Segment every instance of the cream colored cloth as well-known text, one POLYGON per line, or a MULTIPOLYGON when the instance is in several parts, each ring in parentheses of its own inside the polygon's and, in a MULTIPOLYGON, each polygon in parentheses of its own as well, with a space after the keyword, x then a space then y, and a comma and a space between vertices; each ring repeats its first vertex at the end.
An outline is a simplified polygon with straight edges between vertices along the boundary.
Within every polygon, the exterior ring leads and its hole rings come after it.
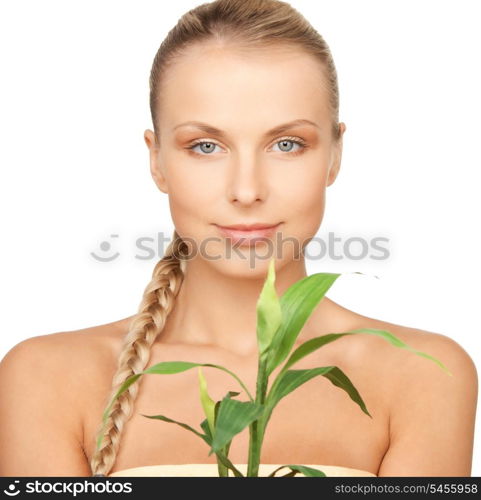
MULTIPOLYGON (((217 464, 183 464, 181 465, 158 465, 137 467, 122 470, 109 474, 108 477, 115 477, 119 476, 130 477, 170 477, 174 476, 179 477, 218 477, 218 471, 217 464)), ((358 477, 365 476, 378 477, 374 474, 367 471, 338 466, 310 464, 301 464, 323 471, 327 476, 336 477, 358 477)), ((270 473, 283 464, 260 464, 259 469, 259 476, 268 476, 270 473)), ((241 473, 245 475, 247 470, 247 464, 233 464, 241 473)), ((286 474, 290 472, 290 468, 285 468, 275 473, 282 475, 286 474)), ((305 477, 300 472, 293 477, 305 477)), ((233 477, 232 471, 229 471, 229 477, 233 477)))

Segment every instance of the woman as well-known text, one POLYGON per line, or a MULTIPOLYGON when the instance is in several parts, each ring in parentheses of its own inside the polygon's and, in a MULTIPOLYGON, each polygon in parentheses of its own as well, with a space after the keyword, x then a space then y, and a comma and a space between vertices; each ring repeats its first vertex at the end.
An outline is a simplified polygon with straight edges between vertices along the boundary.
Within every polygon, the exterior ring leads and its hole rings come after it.
MULTIPOLYGON (((174 240, 154 269, 137 314, 106 325, 27 339, 13 348, 0 364, 0 474, 6 476, 77 476, 106 475, 141 466, 161 464, 216 463, 203 442, 180 427, 141 417, 160 413, 195 424, 204 419, 198 399, 198 384, 195 369, 168 377, 143 377, 112 406, 99 451, 94 450, 103 411, 122 383, 130 376, 160 361, 179 360, 215 363, 229 367, 255 392, 257 354, 255 305, 267 272, 269 258, 261 258, 266 248, 275 248, 277 295, 307 275, 302 249, 318 230, 324 214, 325 192, 339 173, 345 124, 338 121, 339 101, 336 70, 327 43, 298 12, 285 3, 274 0, 216 0, 187 12, 164 40, 154 60, 150 80, 153 129, 145 131, 152 176, 160 191, 168 195, 175 228, 174 240), (249 241, 249 234, 223 230, 223 226, 256 224, 275 226, 261 242, 249 241), (231 245, 239 235, 248 238, 234 251, 231 245)), ((477 373, 471 358, 455 341, 445 336, 376 320, 350 311, 325 297, 304 326, 296 345, 322 334, 365 328, 378 328, 390 331, 406 343, 441 360, 455 376, 447 377, 432 363, 369 335, 350 336, 332 343, 306 357, 296 367, 337 365, 347 374, 361 394, 373 418, 369 419, 347 396, 320 377, 309 382, 283 400, 272 415, 264 441, 261 463, 324 464, 356 469, 380 476, 470 476, 477 391, 477 373)), ((232 386, 232 380, 220 371, 205 369, 211 397, 221 399, 232 386)), ((246 463, 248 435, 245 431, 234 439, 229 456, 233 463, 246 463)))

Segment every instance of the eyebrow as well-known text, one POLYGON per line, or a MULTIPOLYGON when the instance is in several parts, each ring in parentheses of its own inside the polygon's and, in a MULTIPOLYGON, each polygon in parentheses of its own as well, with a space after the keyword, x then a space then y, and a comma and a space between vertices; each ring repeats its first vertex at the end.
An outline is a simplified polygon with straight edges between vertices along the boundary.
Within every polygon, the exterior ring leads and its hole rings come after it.
MULTIPOLYGON (((292 121, 279 125, 266 132, 264 136, 268 136, 280 134, 293 127, 303 125, 311 125, 320 128, 318 124, 310 120, 306 119, 297 119, 292 121)), ((192 126, 197 128, 209 134, 216 135, 224 138, 226 134, 221 130, 208 124, 198 121, 188 121, 182 123, 175 126, 172 130, 185 126, 192 126)))

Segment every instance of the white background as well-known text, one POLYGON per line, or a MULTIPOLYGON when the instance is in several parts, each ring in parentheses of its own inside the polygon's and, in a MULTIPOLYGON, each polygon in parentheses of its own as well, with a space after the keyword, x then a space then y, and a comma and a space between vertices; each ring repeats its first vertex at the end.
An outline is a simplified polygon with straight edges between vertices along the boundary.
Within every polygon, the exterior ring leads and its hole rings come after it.
MULTIPOLYGON (((0 45, 2 68, 0 99, 0 201, 1 229, 0 264, 2 323, 0 358, 15 344, 28 337, 83 328, 113 321, 135 313, 156 261, 135 259, 134 239, 173 231, 166 195, 158 191, 150 176, 143 131, 152 127, 148 102, 148 79, 153 57, 166 33, 184 12, 202 2, 194 1, 14 1, 0 3, 0 45), (121 255, 110 263, 99 263, 89 255, 105 240, 110 240, 121 255)), ((346 307, 371 317, 447 335, 464 347, 481 370, 479 311, 481 274, 479 263, 481 202, 479 197, 481 88, 479 53, 481 43, 479 1, 291 0, 291 4, 301 12, 325 38, 332 51, 338 71, 341 100, 340 119, 347 124, 341 174, 328 190, 327 211, 318 236, 325 238, 330 230, 339 236, 388 237, 391 256, 387 261, 308 260, 308 272, 363 272, 367 275, 345 274, 336 283, 327 295, 346 307)), ((481 440, 478 422, 472 475, 481 476, 481 440)))

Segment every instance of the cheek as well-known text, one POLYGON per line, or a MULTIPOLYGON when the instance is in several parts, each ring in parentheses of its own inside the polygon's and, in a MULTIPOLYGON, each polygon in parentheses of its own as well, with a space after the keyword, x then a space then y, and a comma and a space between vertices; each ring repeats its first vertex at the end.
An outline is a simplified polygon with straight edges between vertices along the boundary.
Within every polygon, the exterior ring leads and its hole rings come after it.
POLYGON ((212 197, 213 181, 212 177, 218 177, 214 168, 209 168, 196 161, 189 158, 185 152, 181 150, 180 146, 173 146, 165 155, 162 160, 166 168, 166 178, 169 192, 175 200, 175 204, 180 206, 184 209, 190 209, 198 210, 204 207, 206 202, 210 202, 212 197))
POLYGON ((298 196, 290 204, 291 208, 287 213, 287 219, 292 231, 296 234, 298 238, 302 240, 313 237, 317 232, 321 224, 324 215, 325 205, 325 190, 321 182, 317 185, 313 184, 305 187, 298 192, 298 196))
POLYGON ((323 164, 322 160, 309 163, 305 163, 299 166, 287 175, 282 176, 279 180, 279 199, 282 199, 286 208, 286 220, 291 221, 291 229, 297 233, 307 235, 315 234, 319 227, 323 217, 325 204, 327 173, 327 164, 323 164))
POLYGON ((194 234, 199 227, 198 222, 205 212, 206 207, 210 207, 212 200, 211 189, 211 185, 205 181, 200 172, 192 172, 192 169, 181 167, 183 166, 178 164, 168 169, 168 198, 172 219, 180 234, 194 234))
POLYGON ((324 214, 325 200, 325 175, 318 172, 317 175, 299 175, 291 182, 289 186, 284 186, 286 190, 284 195, 279 195, 279 201, 281 201, 279 212, 283 215, 286 222, 282 232, 282 236, 280 245, 282 254, 288 260, 292 258, 294 254, 298 255, 299 250, 306 247, 309 242, 314 238, 321 225, 324 214))

